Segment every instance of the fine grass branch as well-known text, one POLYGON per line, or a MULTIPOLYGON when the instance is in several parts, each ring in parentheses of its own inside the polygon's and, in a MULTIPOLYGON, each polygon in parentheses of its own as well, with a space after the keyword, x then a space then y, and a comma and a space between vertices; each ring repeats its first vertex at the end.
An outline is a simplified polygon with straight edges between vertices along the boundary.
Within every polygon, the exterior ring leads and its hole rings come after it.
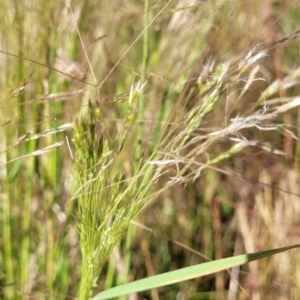
MULTIPOLYGON (((132 86, 128 101, 128 110, 123 122, 123 130, 118 136, 113 148, 109 143, 102 119, 102 111, 90 103, 88 117, 77 120, 74 127, 75 165, 77 176, 81 186, 79 198, 78 217, 78 227, 82 256, 82 276, 80 292, 80 300, 91 296, 92 289, 97 285, 98 277, 107 259, 113 248, 125 232, 131 220, 164 191, 180 181, 186 183, 199 177, 202 170, 231 157, 247 147, 260 144, 256 141, 247 140, 241 132, 246 128, 257 128, 262 131, 277 127, 269 121, 300 104, 298 98, 288 104, 271 108, 266 105, 262 108, 244 116, 232 118, 229 124, 224 124, 223 128, 204 135, 198 133, 199 128, 208 114, 224 96, 242 77, 245 85, 241 92, 241 96, 255 80, 263 80, 254 76, 257 72, 258 62, 264 56, 263 52, 254 55, 252 50, 245 58, 237 62, 228 61, 217 66, 213 75, 205 82, 200 84, 202 91, 194 105, 189 108, 182 108, 182 113, 177 116, 175 127, 167 125, 162 131, 157 145, 153 145, 153 151, 148 158, 141 159, 136 169, 134 161, 132 168, 134 172, 131 179, 126 182, 122 180, 122 174, 118 176, 112 176, 117 159, 121 155, 123 147, 130 135, 134 134, 133 127, 138 115, 138 102, 145 86, 138 84, 132 86), (234 144, 227 150, 213 158, 207 154, 212 147, 224 139, 232 140, 234 144), (157 190, 154 189, 156 183, 172 167, 173 175, 165 186, 157 190), (245 74, 249 74, 249 81, 245 79, 245 74), (206 161, 201 163, 202 158, 206 156, 206 161)), ((138 141, 132 147, 139 147, 138 141)), ((287 84, 280 87, 286 88, 287 84)))

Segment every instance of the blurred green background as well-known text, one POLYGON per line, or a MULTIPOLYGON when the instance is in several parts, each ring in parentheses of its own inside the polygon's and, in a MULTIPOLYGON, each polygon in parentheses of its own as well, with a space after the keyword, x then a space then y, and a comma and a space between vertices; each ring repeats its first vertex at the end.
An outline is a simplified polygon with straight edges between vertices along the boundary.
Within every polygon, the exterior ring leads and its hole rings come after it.
MULTIPOLYGON (((0 203, 0 299, 76 299, 81 273, 79 244, 76 226, 76 197, 72 198, 78 187, 72 170, 72 123, 87 110, 88 99, 97 98, 94 87, 95 83, 84 50, 88 55, 97 83, 102 83, 100 91, 101 107, 108 137, 115 137, 126 114, 127 103, 121 101, 130 90, 131 85, 144 75, 147 80, 144 96, 145 102, 143 122, 147 128, 142 142, 148 146, 155 138, 155 132, 173 109, 184 110, 193 105, 203 82, 213 74, 220 63, 229 60, 242 60, 254 46, 264 47, 292 34, 299 29, 300 1, 242 0, 172 1, 149 28, 149 53, 147 73, 143 72, 143 38, 135 40, 144 28, 144 1, 113 0, 109 1, 71 1, 73 15, 66 1, 15 1, 1 0, 0 19, 0 104, 0 180, 1 184, 0 203), (111 74, 107 75, 130 46, 132 46, 111 74), (76 29, 75 22, 81 34, 83 49, 76 29), (63 76, 57 70, 64 72, 76 78, 63 76)), ((300 243, 300 228, 299 125, 299 107, 279 116, 273 123, 286 125, 296 138, 292 138, 284 129, 265 131, 244 128, 241 132, 245 138, 258 142, 232 157, 202 171, 201 176, 185 184, 179 183, 163 193, 139 215, 112 253, 99 279, 97 291, 130 281, 214 259, 300 243)), ((128 296, 128 299, 294 299, 300 299, 300 275, 299 250, 295 250, 249 264, 238 269, 216 274, 147 292, 128 296)), ((284 86, 270 96, 265 93, 264 98, 272 103, 284 104, 299 95, 299 38, 292 38, 265 49, 265 56, 259 62, 258 78, 241 97, 237 97, 250 75, 232 85, 222 96, 199 129, 199 134, 217 131, 237 116, 244 116, 263 105, 262 94, 274 81, 279 80, 284 86)), ((118 167, 126 179, 133 175, 129 161, 135 158, 131 144, 134 134, 125 144, 118 167)), ((223 154, 232 142, 220 135, 212 147, 208 148, 207 156, 199 156, 199 163, 205 164, 207 158, 223 154)), ((150 1, 149 14, 151 20, 166 5, 166 1, 150 1)), ((157 189, 168 181, 169 173, 160 180, 157 189)))

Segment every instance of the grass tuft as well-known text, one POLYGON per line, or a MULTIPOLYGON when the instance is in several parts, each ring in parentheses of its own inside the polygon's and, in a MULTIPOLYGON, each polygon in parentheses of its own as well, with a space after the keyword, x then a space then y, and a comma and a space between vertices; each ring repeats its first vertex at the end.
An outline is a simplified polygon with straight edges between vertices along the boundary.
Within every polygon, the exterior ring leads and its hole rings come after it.
MULTIPOLYGON (((210 260, 233 259, 246 253, 273 253, 299 244, 299 98, 298 37, 299 3, 287 1, 212 1, 189 3, 182 1, 122 1, 122 10, 118 1, 65 2, 11 1, 3 0, 0 12, 1 71, 0 126, 0 299, 89 299, 102 290, 157 274, 183 270, 210 260)), ((171 287, 162 282, 151 291, 141 291, 138 280, 134 285, 138 288, 126 299, 226 298, 235 299, 275 297, 279 299, 299 298, 299 256, 296 249, 241 266, 236 264, 226 271, 192 278, 189 282, 179 279, 171 287)))

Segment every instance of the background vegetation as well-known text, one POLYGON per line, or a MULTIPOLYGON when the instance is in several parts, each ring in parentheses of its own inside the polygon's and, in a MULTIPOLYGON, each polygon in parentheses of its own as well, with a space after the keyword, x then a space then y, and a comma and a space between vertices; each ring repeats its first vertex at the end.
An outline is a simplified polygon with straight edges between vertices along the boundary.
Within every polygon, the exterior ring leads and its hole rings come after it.
MULTIPOLYGON (((154 188, 131 216, 144 209, 129 225, 109 257, 96 284, 95 292, 134 280, 203 262, 240 254, 299 244, 300 189, 299 174, 299 81, 300 77, 298 25, 300 16, 300 1, 210 0, 205 2, 173 1, 151 1, 145 12, 145 1, 11 1, 1 0, 0 19, 1 38, 0 77, 1 96, 0 103, 0 179, 1 183, 0 206, 1 233, 0 238, 0 294, 3 299, 74 299, 79 296, 80 279, 84 276, 77 228, 87 224, 80 216, 80 198, 87 179, 83 181, 76 157, 80 144, 94 147, 93 135, 89 134, 74 141, 74 121, 87 120, 87 124, 101 120, 98 148, 109 156, 109 148, 115 153, 113 166, 103 180, 107 187, 116 182, 115 197, 130 186, 141 170, 141 162, 151 161, 155 167, 165 165, 157 179, 147 174, 147 185, 154 188), (154 21, 149 28, 149 40, 139 36, 149 22, 145 16, 154 21), (210 106, 203 120, 198 109, 202 103, 210 106), (139 81, 148 84, 142 89, 133 84, 139 81), (139 112, 131 105, 140 101, 139 112), (101 144, 102 137, 107 144, 101 144)), ((300 299, 299 250, 296 249, 234 269, 144 293, 129 295, 129 299, 300 299)), ((102 193, 104 185, 88 191, 89 195, 102 193)), ((142 179, 134 181, 136 190, 145 183, 142 179)), ((130 208, 130 196, 124 207, 130 208)), ((132 207, 137 204, 132 197, 132 207)), ((95 160, 90 168, 98 165, 95 160)))

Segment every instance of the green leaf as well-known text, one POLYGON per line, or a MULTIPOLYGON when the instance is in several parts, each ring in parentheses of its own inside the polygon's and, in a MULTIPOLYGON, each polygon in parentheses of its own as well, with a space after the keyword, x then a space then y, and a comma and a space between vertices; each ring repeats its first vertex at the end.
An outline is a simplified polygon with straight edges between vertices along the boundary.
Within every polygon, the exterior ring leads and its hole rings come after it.
POLYGON ((300 247, 298 243, 297 245, 263 251, 255 253, 241 255, 214 261, 208 262, 174 271, 169 272, 143 279, 116 287, 110 289, 102 292, 91 299, 95 300, 109 299, 128 294, 142 291, 160 287, 172 284, 203 276, 221 271, 259 259, 269 256, 295 248, 300 247))

